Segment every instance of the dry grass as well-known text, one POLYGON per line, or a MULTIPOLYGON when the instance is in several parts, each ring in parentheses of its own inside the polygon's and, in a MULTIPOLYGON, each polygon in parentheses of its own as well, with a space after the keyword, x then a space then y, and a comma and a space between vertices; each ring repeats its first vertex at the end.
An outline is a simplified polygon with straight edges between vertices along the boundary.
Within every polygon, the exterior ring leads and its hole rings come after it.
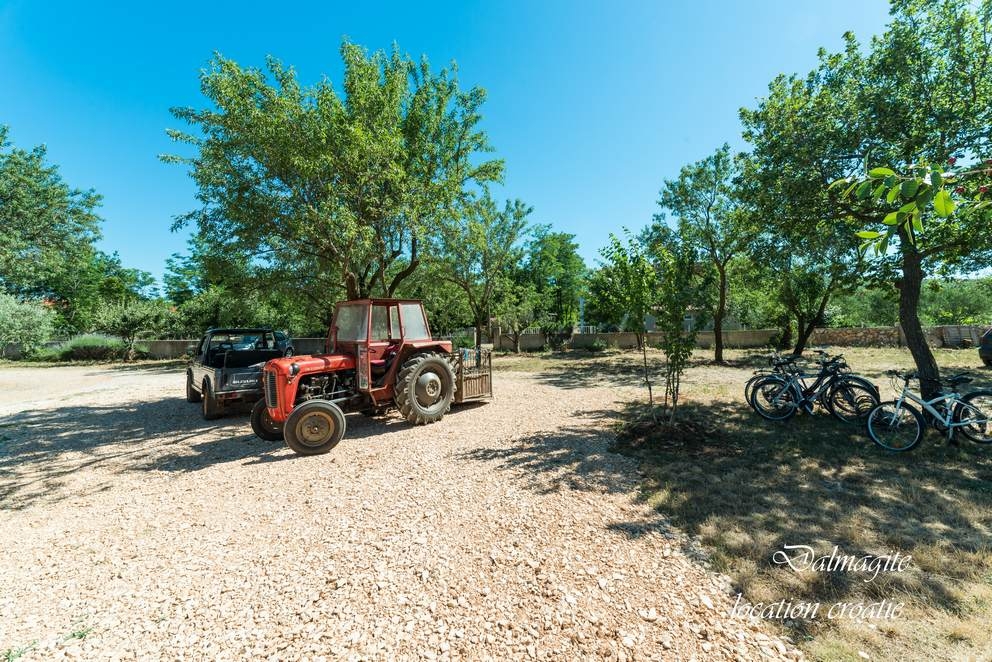
MULTIPOLYGON (((857 426, 846 426, 823 414, 798 417, 783 425, 760 420, 743 402, 742 384, 761 363, 760 352, 730 351, 727 365, 714 365, 707 354, 698 352, 683 384, 685 415, 713 432, 708 439, 687 441, 660 434, 631 443, 621 435, 621 450, 640 456, 645 474, 643 498, 688 533, 700 537, 715 569, 727 573, 751 603, 788 599, 823 603, 892 601, 906 604, 900 617, 891 620, 803 619, 781 623, 785 632, 801 643, 811 658, 826 660, 858 659, 861 650, 874 659, 992 659, 992 637, 988 626, 992 609, 992 449, 965 441, 950 447, 939 434, 930 430, 917 450, 907 455, 891 455, 874 446, 857 426), (772 554, 787 544, 809 545, 826 554, 836 545, 843 554, 887 554, 895 551, 913 558, 906 572, 881 575, 870 583, 851 573, 798 573, 772 562, 772 554)), ((500 358, 498 369, 528 371, 561 386, 609 382, 635 383, 640 377, 639 354, 619 352, 597 354, 573 353, 500 358)), ((893 395, 884 370, 913 366, 907 350, 845 348, 843 352, 855 370, 877 381, 884 399, 893 395)), ((946 372, 968 369, 978 378, 972 388, 992 385, 992 372, 980 369, 976 351, 937 350, 937 361, 946 372)), ((664 357, 653 351, 649 359, 656 370, 664 357)), ((632 405, 627 419, 638 419, 644 413, 632 405)))

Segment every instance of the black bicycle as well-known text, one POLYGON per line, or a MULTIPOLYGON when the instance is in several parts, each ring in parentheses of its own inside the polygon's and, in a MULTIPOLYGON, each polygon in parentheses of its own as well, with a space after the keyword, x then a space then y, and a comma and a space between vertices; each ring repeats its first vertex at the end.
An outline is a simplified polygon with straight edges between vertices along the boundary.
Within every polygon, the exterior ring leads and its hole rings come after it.
POLYGON ((868 379, 851 373, 848 365, 842 355, 830 356, 825 352, 817 350, 819 369, 816 375, 810 375, 793 362, 781 365, 781 371, 758 376, 750 386, 749 404, 760 415, 769 420, 781 421, 788 420, 801 410, 811 414, 818 404, 840 420, 849 423, 861 421, 880 401, 878 388, 868 379))

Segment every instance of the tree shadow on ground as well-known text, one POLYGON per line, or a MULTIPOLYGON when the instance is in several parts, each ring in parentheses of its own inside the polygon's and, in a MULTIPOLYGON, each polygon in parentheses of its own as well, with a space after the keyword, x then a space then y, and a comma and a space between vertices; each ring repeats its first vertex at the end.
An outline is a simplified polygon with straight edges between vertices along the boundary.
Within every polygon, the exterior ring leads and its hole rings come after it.
MULTIPOLYGON (((890 454, 871 443, 860 426, 845 424, 824 414, 800 416, 784 424, 762 420, 742 403, 719 402, 686 407, 681 415, 710 426, 707 433, 692 439, 672 438, 664 428, 645 427, 619 436, 616 450, 640 458, 646 478, 640 498, 704 544, 716 568, 730 575, 752 603, 782 599, 822 601, 901 599, 957 615, 973 602, 972 588, 980 586, 992 572, 992 489, 992 450, 964 442, 959 447, 950 446, 931 430, 915 454, 890 454), (883 574, 867 583, 863 575, 842 571, 798 573, 773 559, 784 545, 806 545, 827 556, 836 545, 839 553, 859 556, 898 553, 913 556, 907 572, 883 574)), ((811 623, 796 622, 797 634, 804 634, 811 623)), ((642 412, 631 410, 630 419, 641 418, 642 412)))
MULTIPOLYGON (((0 511, 21 509, 39 501, 50 502, 109 489, 113 474, 139 471, 194 472, 218 464, 243 461, 249 464, 298 459, 306 461, 288 450, 283 442, 269 442, 257 438, 252 431, 247 416, 251 406, 242 404, 230 407, 222 418, 209 421, 202 419, 199 407, 176 396, 152 401, 127 402, 117 405, 62 406, 44 410, 22 412, 0 419, 0 511), (75 474, 88 469, 101 469, 85 476, 94 482, 68 484, 75 474)), ((409 429, 410 425, 394 412, 384 417, 367 418, 359 414, 348 414, 345 441, 366 442, 409 429)), ((471 415, 472 410, 485 403, 467 403, 453 407, 448 416, 471 415)))

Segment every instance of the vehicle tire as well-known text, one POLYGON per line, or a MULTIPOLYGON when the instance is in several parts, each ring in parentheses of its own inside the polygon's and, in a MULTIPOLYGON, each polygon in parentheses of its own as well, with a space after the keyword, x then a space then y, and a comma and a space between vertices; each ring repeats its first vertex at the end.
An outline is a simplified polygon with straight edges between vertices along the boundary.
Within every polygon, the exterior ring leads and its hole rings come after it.
POLYGON ((297 454, 307 456, 327 453, 335 447, 343 437, 346 430, 346 421, 344 413, 336 404, 323 400, 310 400, 299 405, 291 413, 283 425, 283 433, 286 444, 297 454))
POLYGON ((212 391, 209 380, 205 379, 202 385, 201 396, 202 394, 202 415, 205 420, 212 420, 218 418, 222 415, 222 409, 220 405, 217 401, 212 391))
POLYGON ((972 442, 983 444, 992 444, 992 391, 986 390, 976 390, 961 397, 961 404, 956 405, 954 413, 954 422, 973 421, 955 429, 972 442))
POLYGON ((282 425, 272 420, 268 412, 265 400, 263 399, 256 402, 251 411, 250 421, 252 429, 257 436, 266 441, 282 441, 284 437, 282 425))
POLYGON ((840 420, 847 423, 855 423, 863 420, 872 409, 880 403, 876 390, 867 386, 859 381, 845 380, 837 383, 832 387, 827 398, 827 408, 831 414, 840 420))
POLYGON ((456 386, 454 369, 448 359, 444 355, 433 353, 425 353, 414 356, 405 362, 398 373, 395 400, 400 413, 408 422, 419 425, 439 421, 449 410, 453 400, 456 386))
POLYGON ((201 401, 202 397, 200 393, 193 386, 193 379, 191 373, 187 371, 186 378, 186 401, 190 403, 196 403, 201 401))
POLYGON ((866 429, 873 442, 887 450, 895 452, 908 452, 917 446, 922 438, 925 427, 925 422, 920 412, 910 404, 903 402, 897 412, 896 401, 888 401, 879 404, 871 410, 866 419, 866 429))
POLYGON ((776 421, 784 421, 793 417, 798 410, 795 391, 789 381, 781 377, 772 375, 760 380, 753 385, 749 402, 752 408, 765 419, 776 421))

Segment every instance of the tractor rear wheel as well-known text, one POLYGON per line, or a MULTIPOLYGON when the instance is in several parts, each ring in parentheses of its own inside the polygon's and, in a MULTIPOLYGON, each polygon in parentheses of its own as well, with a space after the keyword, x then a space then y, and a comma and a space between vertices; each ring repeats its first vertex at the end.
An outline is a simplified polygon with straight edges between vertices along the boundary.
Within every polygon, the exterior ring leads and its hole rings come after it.
POLYGON ((287 445, 299 455, 314 455, 327 453, 339 443, 346 430, 346 420, 343 412, 336 404, 322 400, 310 400, 295 407, 283 425, 283 434, 287 445))
POLYGON ((267 441, 282 441, 284 437, 282 425, 272 420, 268 412, 265 400, 263 399, 256 402, 251 412, 250 420, 251 426, 255 434, 260 438, 267 441))
POLYGON ((454 369, 446 357, 442 354, 424 353, 412 357, 404 363, 397 377, 395 401, 400 413, 410 423, 419 425, 439 421, 449 410, 454 396, 456 385, 454 369))

